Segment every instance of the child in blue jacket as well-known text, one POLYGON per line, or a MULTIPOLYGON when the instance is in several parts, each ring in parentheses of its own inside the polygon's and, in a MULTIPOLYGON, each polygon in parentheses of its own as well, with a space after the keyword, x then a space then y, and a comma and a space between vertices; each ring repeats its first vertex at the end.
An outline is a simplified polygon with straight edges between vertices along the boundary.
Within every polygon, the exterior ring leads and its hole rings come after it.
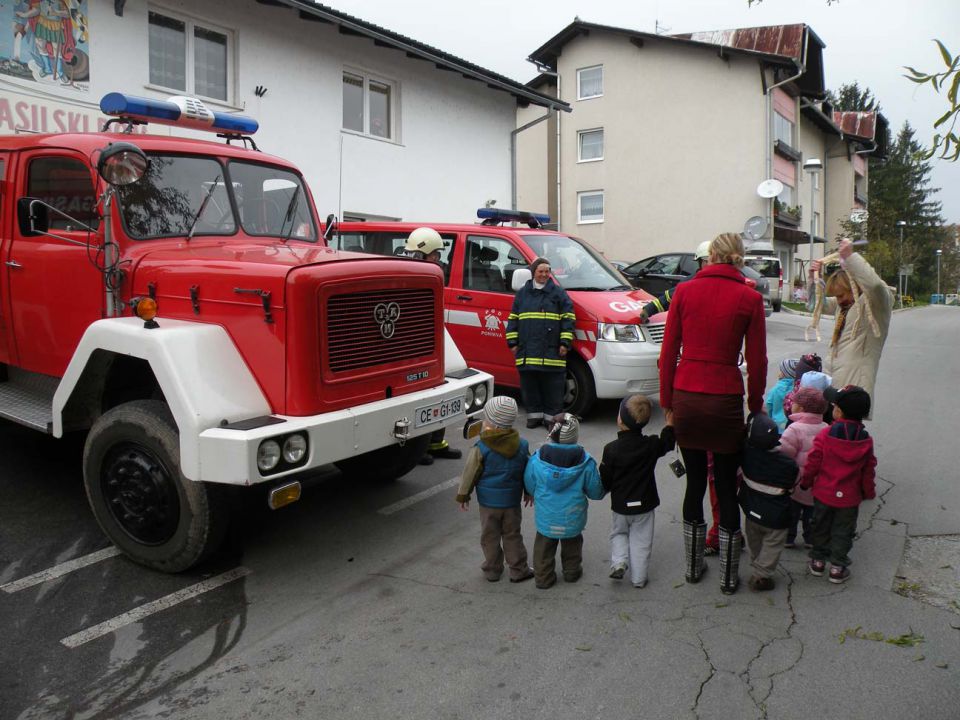
POLYGON ((574 415, 564 414, 556 417, 549 434, 549 441, 533 455, 527 465, 524 476, 525 489, 534 497, 537 532, 534 545, 534 569, 536 587, 543 589, 553 586, 557 579, 555 571, 556 550, 559 543, 563 577, 566 582, 576 582, 582 575, 582 533, 587 521, 588 499, 600 500, 605 495, 595 460, 578 444, 579 424, 574 415))
POLYGON ((779 367, 779 375, 776 383, 768 392, 765 403, 767 413, 777 424, 781 434, 787 425, 787 417, 784 411, 784 401, 787 394, 794 389, 798 359, 789 358, 781 361, 779 367))

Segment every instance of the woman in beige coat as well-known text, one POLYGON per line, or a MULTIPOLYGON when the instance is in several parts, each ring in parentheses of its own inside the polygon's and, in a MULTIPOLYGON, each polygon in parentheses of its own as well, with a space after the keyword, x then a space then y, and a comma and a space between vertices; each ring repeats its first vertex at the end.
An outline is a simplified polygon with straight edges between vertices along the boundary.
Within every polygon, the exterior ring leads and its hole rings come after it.
MULTIPOLYGON (((838 253, 841 268, 827 277, 820 312, 835 315, 836 319, 830 345, 829 366, 833 386, 839 388, 849 385, 861 386, 870 394, 873 408, 877 407, 874 391, 880 357, 888 332, 892 309, 892 297, 886 284, 860 254, 854 252, 851 241, 845 237, 840 243, 838 253)), ((814 275, 821 270, 824 261, 811 262, 809 299, 815 298, 814 275)), ((814 323, 819 314, 816 309, 814 323)))

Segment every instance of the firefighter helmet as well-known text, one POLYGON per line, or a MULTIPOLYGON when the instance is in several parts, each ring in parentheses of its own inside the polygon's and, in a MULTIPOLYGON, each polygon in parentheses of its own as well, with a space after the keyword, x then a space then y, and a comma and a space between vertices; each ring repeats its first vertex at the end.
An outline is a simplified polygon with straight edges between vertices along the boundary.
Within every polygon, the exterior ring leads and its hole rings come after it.
POLYGON ((710 251, 710 246, 712 241, 706 240, 699 244, 695 252, 695 259, 699 260, 708 258, 710 251))
POLYGON ((444 246, 443 241, 439 233, 434 229, 427 227, 420 227, 412 231, 408 237, 403 249, 408 253, 421 253, 425 257, 434 252, 439 252, 444 246))

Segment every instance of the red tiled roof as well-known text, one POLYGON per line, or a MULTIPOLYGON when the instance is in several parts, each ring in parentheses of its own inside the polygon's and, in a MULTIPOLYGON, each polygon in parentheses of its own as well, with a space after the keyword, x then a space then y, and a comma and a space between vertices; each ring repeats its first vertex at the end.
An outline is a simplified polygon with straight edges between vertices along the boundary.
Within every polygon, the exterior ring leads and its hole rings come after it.
POLYGON ((842 130, 845 135, 852 135, 856 137, 871 140, 875 139, 877 112, 849 111, 833 111, 833 117, 834 123, 842 130))
POLYGON ((687 33, 670 35, 675 38, 707 43, 738 49, 788 57, 801 62, 804 56, 804 31, 806 26, 802 24, 784 25, 687 33))

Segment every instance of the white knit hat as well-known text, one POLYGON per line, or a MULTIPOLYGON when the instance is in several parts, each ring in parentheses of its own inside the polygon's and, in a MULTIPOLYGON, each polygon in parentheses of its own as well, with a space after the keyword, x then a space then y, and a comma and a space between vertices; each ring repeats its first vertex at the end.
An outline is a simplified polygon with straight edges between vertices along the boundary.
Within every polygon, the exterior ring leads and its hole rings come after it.
POLYGON ((493 396, 487 403, 484 408, 484 418, 488 424, 501 428, 510 428, 516 420, 518 413, 517 403, 513 398, 506 396, 493 396))
POLYGON ((550 435, 557 438, 556 442, 563 444, 577 444, 579 437, 579 422, 575 416, 569 413, 565 413, 555 417, 553 425, 550 432, 550 435))

